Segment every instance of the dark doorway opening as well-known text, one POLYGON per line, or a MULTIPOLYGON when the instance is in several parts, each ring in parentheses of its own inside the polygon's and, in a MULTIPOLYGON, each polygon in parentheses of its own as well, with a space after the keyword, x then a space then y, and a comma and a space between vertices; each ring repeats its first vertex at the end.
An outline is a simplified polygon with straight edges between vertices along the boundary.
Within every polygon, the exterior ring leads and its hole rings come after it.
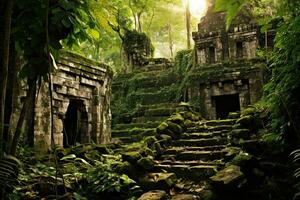
POLYGON ((236 45, 236 57, 239 58, 243 58, 243 42, 237 42, 236 45))
POLYGON ((64 125, 64 139, 63 143, 64 147, 72 146, 76 144, 77 143, 82 143, 84 138, 87 136, 88 124, 88 116, 83 100, 79 100, 75 99, 76 100, 70 100, 70 102, 65 116, 64 125))
POLYGON ((215 48, 213 47, 209 47, 208 62, 209 63, 215 63, 215 56, 216 58, 215 53, 215 48))
POLYGON ((213 97, 214 101, 215 101, 216 111, 216 115, 217 119, 225 119, 227 118, 229 113, 232 112, 240 111, 240 107, 239 94, 232 94, 234 95, 229 95, 217 96, 213 97))

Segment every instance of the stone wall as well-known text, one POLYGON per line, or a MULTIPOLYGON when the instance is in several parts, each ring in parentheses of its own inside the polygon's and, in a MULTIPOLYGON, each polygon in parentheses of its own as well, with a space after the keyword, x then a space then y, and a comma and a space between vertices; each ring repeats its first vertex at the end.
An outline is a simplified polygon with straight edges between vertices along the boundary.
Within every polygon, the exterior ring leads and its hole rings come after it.
MULTIPOLYGON (((224 107, 231 105, 226 105, 226 98, 236 96, 238 99, 237 106, 240 110, 251 104, 257 102, 261 97, 264 75, 265 60, 257 59, 256 51, 260 46, 264 47, 261 41, 264 41, 264 35, 260 34, 258 26, 250 11, 246 8, 235 18, 228 30, 226 30, 225 19, 225 12, 214 13, 211 6, 205 17, 203 17, 198 25, 198 31, 193 33, 193 38, 195 42, 195 58, 196 66, 190 77, 192 81, 188 89, 188 98, 199 106, 201 111, 207 118, 214 119, 218 118, 218 108, 220 99, 224 101, 224 107)), ((270 31, 267 36, 273 37, 274 32, 270 31)))
POLYGON ((35 146, 43 145, 50 146, 54 141, 56 145, 63 146, 69 146, 78 143, 88 143, 92 142, 99 143, 108 143, 111 138, 111 117, 110 106, 111 84, 113 73, 109 66, 92 61, 81 56, 70 53, 64 52, 61 58, 57 63, 58 69, 51 75, 53 84, 53 119, 54 137, 52 141, 51 136, 51 114, 48 82, 43 81, 39 90, 36 100, 35 115, 34 138, 35 146))

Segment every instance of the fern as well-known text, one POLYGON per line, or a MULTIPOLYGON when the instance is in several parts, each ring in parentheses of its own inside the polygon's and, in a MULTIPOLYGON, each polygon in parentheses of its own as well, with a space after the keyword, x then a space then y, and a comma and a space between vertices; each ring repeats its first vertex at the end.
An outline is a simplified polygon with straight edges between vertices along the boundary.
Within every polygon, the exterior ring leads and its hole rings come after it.
POLYGON ((18 185, 18 178, 20 163, 18 159, 12 156, 5 156, 1 159, 0 160, 0 189, 1 187, 0 193, 0 197, 4 198, 7 194, 13 190, 16 185, 18 185))

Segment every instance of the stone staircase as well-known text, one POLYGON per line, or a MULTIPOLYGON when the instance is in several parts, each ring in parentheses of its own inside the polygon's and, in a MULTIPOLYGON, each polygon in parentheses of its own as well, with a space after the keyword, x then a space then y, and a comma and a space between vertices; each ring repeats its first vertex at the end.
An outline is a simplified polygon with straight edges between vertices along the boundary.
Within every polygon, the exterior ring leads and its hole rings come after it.
POLYGON ((150 59, 145 62, 142 67, 135 69, 132 74, 129 74, 127 78, 125 78, 128 83, 127 87, 123 87, 124 80, 115 79, 113 85, 113 90, 115 94, 123 94, 129 102, 135 106, 133 115, 132 112, 126 121, 121 121, 113 126, 112 135, 113 138, 119 140, 124 143, 130 143, 139 141, 146 136, 154 135, 156 127, 163 121, 170 116, 173 112, 178 111, 178 103, 174 102, 176 94, 174 89, 174 85, 178 80, 178 76, 171 70, 172 63, 166 59, 160 58, 153 59, 150 59), (124 94, 124 91, 128 91, 128 94, 124 94))
POLYGON ((228 133, 232 130, 232 126, 236 120, 234 119, 227 119, 225 120, 215 120, 200 122, 199 125, 188 128, 181 139, 172 141, 170 145, 165 150, 160 158, 156 161, 155 170, 175 173, 179 177, 192 180, 204 180, 216 173, 216 171, 223 167, 227 156, 229 156, 232 150, 229 146, 227 141, 228 133))
POLYGON ((112 137, 121 141, 124 143, 129 143, 136 142, 141 140, 147 136, 151 136, 155 135, 156 131, 156 127, 163 121, 169 117, 174 112, 178 111, 177 103, 159 103, 161 104, 140 105, 131 121, 131 123, 127 123, 117 124, 113 127, 112 133, 112 137))

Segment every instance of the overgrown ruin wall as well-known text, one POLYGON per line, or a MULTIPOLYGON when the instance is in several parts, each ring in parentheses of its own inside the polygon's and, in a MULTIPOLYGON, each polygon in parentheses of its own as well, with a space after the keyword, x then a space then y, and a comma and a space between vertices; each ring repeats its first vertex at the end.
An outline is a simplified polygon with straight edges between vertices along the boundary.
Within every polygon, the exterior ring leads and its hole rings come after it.
POLYGON ((62 146, 69 146, 78 143, 108 143, 111 138, 111 115, 110 106, 111 84, 113 74, 109 66, 92 61, 78 55, 64 52, 62 58, 57 62, 58 69, 51 75, 53 84, 53 117, 54 137, 52 141, 51 136, 51 112, 48 83, 44 81, 40 88, 36 99, 34 137, 35 146, 50 146, 53 142, 57 145, 62 146))
MULTIPOLYGON (((261 98, 264 76, 265 60, 258 59, 257 52, 258 48, 265 47, 264 41, 265 41, 264 35, 260 34, 258 24, 251 15, 249 10, 245 9, 240 13, 232 23, 228 30, 226 30, 225 19, 225 13, 214 13, 212 7, 210 7, 205 17, 203 17, 198 25, 198 31, 193 33, 193 38, 195 42, 195 60, 196 66, 194 70, 190 75, 191 82, 188 88, 188 95, 189 99, 199 106, 203 115, 207 118, 213 119, 226 117, 226 113, 240 110, 251 104, 255 103, 261 98), (229 108, 235 103, 236 107, 229 108)), ((271 41, 274 36, 274 32, 268 31, 268 40, 271 41)))

